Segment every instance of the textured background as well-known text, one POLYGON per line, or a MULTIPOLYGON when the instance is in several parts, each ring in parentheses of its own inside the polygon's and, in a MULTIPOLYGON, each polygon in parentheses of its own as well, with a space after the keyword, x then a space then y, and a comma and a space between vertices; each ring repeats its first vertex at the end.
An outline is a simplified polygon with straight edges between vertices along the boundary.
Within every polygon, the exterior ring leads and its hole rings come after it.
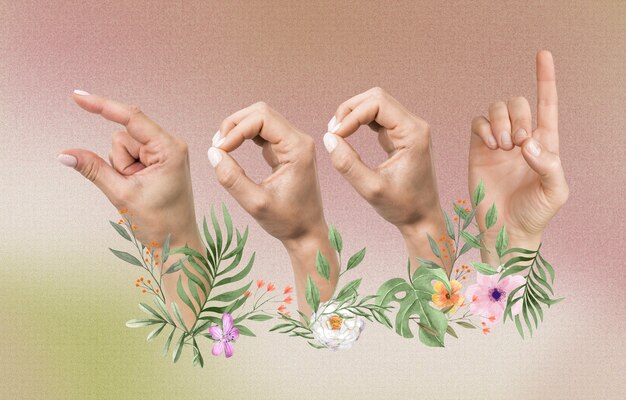
MULTIPOLYGON (((491 3, 339 2, 312 4, 286 2, 98 2, 88 6, 85 1, 0 1, 0 267, 0 360, 0 392, 3 398, 238 398, 278 399, 336 397, 380 398, 387 395, 446 399, 625 398, 625 307, 621 258, 626 244, 622 208, 625 193, 626 7, 624 1, 491 3), (107 155, 114 125, 78 109, 70 99, 71 90, 79 88, 141 106, 148 115, 189 142, 198 215, 206 214, 211 204, 227 203, 238 225, 251 224, 250 250, 261 250, 253 276, 286 284, 292 281, 286 252, 245 214, 217 183, 205 155, 212 136, 225 116, 258 100, 265 100, 315 139, 327 219, 340 227, 349 252, 367 244, 368 256, 358 272, 364 276, 366 290, 373 291, 384 279, 403 274, 405 255, 399 234, 370 208, 332 168, 321 141, 328 120, 340 102, 375 85, 383 87, 432 125, 434 149, 442 201, 466 197, 466 170, 470 120, 495 101, 522 94, 534 102, 534 54, 541 47, 554 51, 560 100, 561 154, 571 189, 571 199, 545 233, 545 253, 558 269, 556 291, 568 299, 547 313, 545 322, 533 340, 520 340, 512 325, 498 326, 490 336, 463 330, 461 340, 449 339, 447 349, 428 349, 370 324, 354 350, 334 354, 312 350, 303 342, 268 333, 238 341, 234 359, 210 358, 204 370, 191 368, 188 354, 175 366, 160 357, 160 343, 145 343, 146 330, 128 330, 123 322, 140 314, 136 305, 140 298, 133 285, 138 272, 115 260, 106 248, 123 246, 107 223, 116 212, 93 186, 54 160, 58 150, 79 145, 107 155)), ((249 143, 234 154, 257 180, 269 172, 255 146, 249 143)), ((383 160, 374 136, 364 132, 350 139, 369 162, 383 160)))

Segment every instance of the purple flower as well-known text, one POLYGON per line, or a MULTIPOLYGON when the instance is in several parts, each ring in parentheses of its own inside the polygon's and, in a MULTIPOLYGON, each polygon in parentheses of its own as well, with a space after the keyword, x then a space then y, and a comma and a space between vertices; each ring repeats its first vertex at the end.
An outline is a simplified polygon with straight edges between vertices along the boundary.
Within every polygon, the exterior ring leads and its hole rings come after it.
POLYGON ((224 313, 222 317, 222 328, 216 325, 211 327, 209 331, 213 339, 216 341, 212 349, 212 354, 215 356, 219 356, 223 352, 227 358, 232 357, 234 350, 233 346, 231 343, 239 337, 239 330, 233 324, 233 320, 232 315, 228 313, 224 313))

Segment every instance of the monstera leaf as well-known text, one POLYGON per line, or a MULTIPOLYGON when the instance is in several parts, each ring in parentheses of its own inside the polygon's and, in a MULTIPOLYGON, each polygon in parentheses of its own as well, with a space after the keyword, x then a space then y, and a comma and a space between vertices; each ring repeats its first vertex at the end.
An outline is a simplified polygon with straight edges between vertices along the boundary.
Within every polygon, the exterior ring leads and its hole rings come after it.
POLYGON ((409 324, 416 315, 419 319, 419 338, 421 342, 430 347, 444 347, 444 337, 448 323, 446 316, 441 311, 429 306, 434 290, 431 283, 433 279, 440 279, 425 266, 420 266, 413 275, 411 284, 402 278, 394 278, 382 284, 377 293, 377 305, 386 306, 395 302, 400 305, 396 315, 395 329, 398 334, 406 338, 413 338, 414 336, 409 324))

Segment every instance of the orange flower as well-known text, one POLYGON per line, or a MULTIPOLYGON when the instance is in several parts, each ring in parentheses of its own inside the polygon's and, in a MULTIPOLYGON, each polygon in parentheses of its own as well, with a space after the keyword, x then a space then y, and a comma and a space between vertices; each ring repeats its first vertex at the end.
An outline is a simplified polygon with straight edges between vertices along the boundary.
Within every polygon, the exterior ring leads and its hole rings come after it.
POLYGON ((490 328, 486 327, 487 328, 483 328, 482 330, 485 335, 489 333, 490 333, 490 328))
POLYGON ((287 304, 291 304, 293 299, 292 298, 291 296, 288 296, 282 301, 287 304))
POLYGON ((283 293, 285 294, 288 294, 292 292, 293 290, 294 289, 290 286, 288 286, 284 289, 283 293))
POLYGON ((280 304, 282 305, 278 308, 278 312, 284 313, 286 310, 286 306, 284 304, 280 304))
POLYGON ((267 289, 268 291, 272 291, 275 290, 275 285, 273 283, 269 282, 268 281, 267 289))
POLYGON ((260 287, 264 286, 264 281, 262 280, 258 280, 256 281, 256 285, 258 288, 262 288, 260 287))
POLYGON ((464 296, 459 293, 462 287, 461 283, 456 280, 451 280, 450 285, 452 290, 452 294, 449 293, 445 285, 441 281, 437 281, 433 286, 436 293, 432 295, 432 300, 435 306, 442 308, 453 306, 449 312, 454 313, 459 306, 463 305, 464 301, 464 296))

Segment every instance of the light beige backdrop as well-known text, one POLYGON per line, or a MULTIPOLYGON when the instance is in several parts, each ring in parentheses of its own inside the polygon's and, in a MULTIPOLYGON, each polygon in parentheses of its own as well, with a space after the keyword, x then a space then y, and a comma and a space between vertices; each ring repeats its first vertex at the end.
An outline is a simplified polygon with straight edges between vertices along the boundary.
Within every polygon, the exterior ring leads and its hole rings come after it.
MULTIPOLYGON (((625 243, 624 205, 626 7, 624 2, 399 2, 108 1, 0 1, 0 310, 0 397, 27 399, 147 398, 314 399, 324 398, 551 399, 624 398, 625 316, 623 258, 625 243), (405 254, 399 234, 367 205, 333 169, 321 141, 328 120, 340 102, 373 86, 381 86, 433 126, 433 145, 442 201, 467 198, 466 171, 470 118, 485 112, 491 102, 522 94, 535 102, 534 55, 542 47, 554 51, 560 100, 561 154, 571 188, 571 199, 545 233, 545 253, 558 270, 555 288, 567 300, 547 312, 545 322, 532 340, 520 340, 512 325, 499 326, 488 336, 464 330, 459 341, 450 338, 446 349, 430 349, 370 323, 352 351, 333 353, 313 350, 303 342, 255 329, 261 335, 257 339, 241 338, 231 360, 208 356, 204 370, 192 368, 187 354, 177 366, 160 357, 161 343, 145 343, 146 330, 128 330, 123 322, 141 314, 136 305, 142 296, 133 288, 138 272, 113 258, 107 247, 124 247, 106 221, 116 214, 104 197, 78 174, 57 164, 55 154, 65 147, 84 146, 107 156, 114 125, 78 109, 69 98, 75 87, 141 106, 148 115, 189 141, 198 215, 206 214, 212 204, 227 203, 238 226, 251 225, 250 249, 259 251, 253 276, 283 284, 291 283, 290 262, 280 245, 260 229, 218 185, 205 153, 223 117, 256 101, 265 100, 315 139, 327 219, 341 229, 348 252, 367 245, 369 254, 357 273, 364 277, 363 289, 373 292, 383 280, 404 274, 405 254)), ((234 154, 257 180, 268 172, 256 147, 249 143, 234 154)), ((373 135, 364 130, 350 140, 372 164, 384 159, 373 135)))

